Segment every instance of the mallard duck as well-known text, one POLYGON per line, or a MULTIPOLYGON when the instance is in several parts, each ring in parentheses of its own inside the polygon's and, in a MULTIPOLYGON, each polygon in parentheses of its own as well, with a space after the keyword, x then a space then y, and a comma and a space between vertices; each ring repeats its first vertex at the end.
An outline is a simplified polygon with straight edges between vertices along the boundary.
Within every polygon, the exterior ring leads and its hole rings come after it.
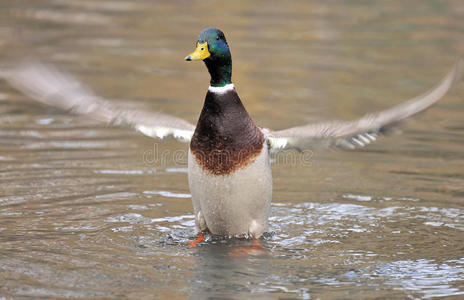
POLYGON ((322 148, 333 147, 353 149, 372 143, 388 128, 426 109, 437 101, 461 78, 464 68, 464 64, 461 60, 437 86, 424 94, 394 107, 380 112, 366 115, 356 121, 329 121, 310 124, 277 131, 258 127, 252 120, 239 97, 232 81, 232 64, 231 53, 224 32, 214 28, 208 28, 201 32, 196 43, 196 50, 186 57, 186 61, 204 61, 211 77, 203 108, 196 126, 178 118, 159 113, 123 109, 111 102, 97 96, 68 75, 38 61, 19 63, 6 72, 5 77, 12 85, 35 100, 112 124, 126 124, 149 136, 162 139, 170 136, 190 143, 188 155, 188 178, 194 210, 196 229, 200 232, 207 231, 214 235, 258 238, 267 230, 272 194, 272 179, 270 161, 270 152, 293 148, 302 150, 313 147, 322 148))

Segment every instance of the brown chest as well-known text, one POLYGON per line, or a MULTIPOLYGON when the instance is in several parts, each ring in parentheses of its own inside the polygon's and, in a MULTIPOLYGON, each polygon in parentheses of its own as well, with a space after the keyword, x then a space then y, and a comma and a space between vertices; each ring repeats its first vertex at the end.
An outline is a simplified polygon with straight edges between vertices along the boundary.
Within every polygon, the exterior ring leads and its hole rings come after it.
POLYGON ((253 122, 249 116, 235 91, 233 90, 220 95, 209 92, 206 97, 204 106, 202 111, 194 134, 190 146, 191 151, 199 165, 206 171, 212 174, 219 175, 227 175, 250 164, 262 151, 265 138, 262 132, 253 122))

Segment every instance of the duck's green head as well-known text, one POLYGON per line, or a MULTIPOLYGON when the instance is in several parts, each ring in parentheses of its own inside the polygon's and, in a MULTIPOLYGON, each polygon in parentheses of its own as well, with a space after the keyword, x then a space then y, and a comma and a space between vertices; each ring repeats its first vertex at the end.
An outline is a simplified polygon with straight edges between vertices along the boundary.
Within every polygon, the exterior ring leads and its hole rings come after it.
POLYGON ((223 32, 215 28, 207 28, 201 32, 196 43, 196 50, 185 58, 188 61, 203 60, 205 63, 211 76, 210 86, 221 87, 231 83, 232 63, 230 50, 223 32))

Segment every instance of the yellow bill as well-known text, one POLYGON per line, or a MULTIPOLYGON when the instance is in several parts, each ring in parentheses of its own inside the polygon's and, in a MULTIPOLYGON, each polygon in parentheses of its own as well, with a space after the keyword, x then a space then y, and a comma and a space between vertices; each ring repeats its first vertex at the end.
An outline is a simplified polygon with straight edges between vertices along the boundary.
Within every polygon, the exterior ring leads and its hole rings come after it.
POLYGON ((197 41, 197 46, 194 52, 193 52, 186 57, 185 60, 190 61, 192 61, 203 60, 207 58, 211 55, 208 49, 208 46, 206 40, 205 42, 201 44, 198 42, 197 41))

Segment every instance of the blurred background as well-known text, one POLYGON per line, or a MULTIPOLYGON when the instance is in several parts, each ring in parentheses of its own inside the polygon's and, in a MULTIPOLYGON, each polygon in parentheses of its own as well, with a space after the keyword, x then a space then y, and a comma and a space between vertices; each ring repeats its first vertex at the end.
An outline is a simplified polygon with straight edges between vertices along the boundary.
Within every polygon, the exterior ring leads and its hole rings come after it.
MULTIPOLYGON (((464 84, 460 84, 432 108, 402 126, 403 134, 389 136, 363 150, 315 152, 310 165, 276 163, 273 167, 274 187, 271 233, 262 240, 266 255, 230 258, 230 251, 247 245, 248 241, 213 241, 192 250, 185 243, 194 237, 193 210, 187 183, 186 157, 173 159, 173 152, 187 149, 188 145, 174 141, 160 142, 124 128, 113 127, 35 103, 0 80, 0 296, 8 298, 182 298, 203 299, 211 297, 244 299, 248 298, 323 299, 425 298, 464 295, 464 117, 464 84), (151 150, 167 153, 163 162, 143 159, 151 150)), ((102 96, 129 107, 169 113, 196 123, 210 79, 203 63, 184 62, 184 57, 193 50, 198 34, 206 27, 217 27, 225 32, 233 56, 233 81, 249 113, 259 126, 279 129, 324 119, 354 119, 368 112, 381 110, 423 93, 439 81, 464 54, 464 1, 458 0, 361 1, 186 1, 12 0, 0 2, 0 67, 23 57, 36 57, 66 70, 102 96)))

